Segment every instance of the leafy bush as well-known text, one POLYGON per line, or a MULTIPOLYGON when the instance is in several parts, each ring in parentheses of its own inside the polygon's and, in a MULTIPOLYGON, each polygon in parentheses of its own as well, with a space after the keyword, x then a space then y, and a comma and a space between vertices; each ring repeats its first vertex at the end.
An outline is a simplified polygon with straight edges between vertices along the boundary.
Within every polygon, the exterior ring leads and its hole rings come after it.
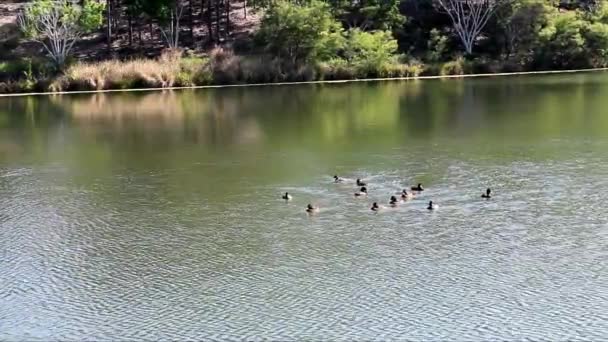
POLYGON ((421 64, 403 64, 393 63, 391 64, 385 64, 381 66, 379 73, 380 77, 384 77, 388 78, 393 77, 417 77, 421 75, 425 67, 421 64))
POLYGON ((494 73, 498 73, 503 72, 503 64, 499 61, 485 57, 479 57, 474 59, 470 62, 465 64, 465 73, 482 74, 494 73))
POLYGON ((548 25, 540 31, 540 45, 537 51, 537 63, 543 68, 556 68, 561 69, 587 67, 588 65, 585 55, 585 39, 583 35, 583 31, 586 26, 586 22, 582 20, 578 12, 559 12, 554 15, 548 25))
POLYGON ((458 57, 456 60, 447 62, 441 65, 439 72, 439 76, 460 75, 464 75, 467 71, 467 66, 468 68, 467 61, 462 57, 458 57))
POLYGON ((317 68, 320 80, 344 80, 351 79, 355 78, 355 71, 353 67, 344 59, 340 58, 334 58, 327 61, 318 64, 317 68))
POLYGON ((261 26, 257 34, 257 39, 270 54, 289 61, 295 65, 301 62, 327 59, 335 55, 338 50, 342 48, 344 41, 341 25, 333 17, 326 3, 316 0, 300 5, 281 0, 270 7, 266 12, 261 22, 261 26))
POLYGON ((447 52, 448 42, 449 41, 447 36, 442 34, 438 29, 434 28, 430 31, 430 37, 427 46, 428 51, 427 54, 427 60, 433 63, 441 61, 447 52))
POLYGON ((268 58, 263 56, 242 58, 239 64, 240 72, 239 70, 240 80, 246 83, 258 83, 277 82, 282 80, 282 75, 280 63, 275 59, 268 58))
POLYGON ((387 31, 380 31, 366 32, 359 29, 352 29, 347 32, 347 39, 344 51, 345 59, 354 65, 379 66, 385 63, 394 61, 396 52, 398 47, 397 41, 393 38, 391 33, 387 31))
POLYGON ((589 59, 588 64, 593 67, 604 67, 608 66, 608 24, 597 22, 586 27, 583 33, 585 40, 585 54, 589 59))
POLYGON ((238 82, 241 78, 241 58, 235 55, 232 50, 220 48, 216 48, 211 51, 209 65, 213 76, 212 77, 215 84, 233 84, 238 82))
POLYGON ((37 58, 26 58, 18 60, 8 60, 0 62, 0 80, 16 79, 23 78, 26 73, 31 73, 32 75, 44 77, 51 73, 51 69, 45 61, 37 58))
POLYGON ((103 22, 103 14, 105 3, 88 0, 83 0, 80 5, 68 0, 34 0, 25 6, 23 13, 19 17, 19 24, 21 29, 26 35, 44 46, 53 62, 60 68, 64 66, 75 42, 81 38, 83 34, 99 28, 103 22))

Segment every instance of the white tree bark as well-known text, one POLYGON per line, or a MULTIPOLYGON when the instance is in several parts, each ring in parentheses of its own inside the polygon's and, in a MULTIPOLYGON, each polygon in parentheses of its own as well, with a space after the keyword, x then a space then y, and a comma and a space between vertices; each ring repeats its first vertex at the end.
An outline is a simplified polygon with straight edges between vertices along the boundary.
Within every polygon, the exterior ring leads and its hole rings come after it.
POLYGON ((497 9, 502 5, 511 0, 434 0, 439 7, 448 14, 451 19, 453 26, 463 45, 467 54, 471 54, 476 40, 487 23, 497 9))
POLYGON ((161 32, 163 37, 169 48, 175 49, 179 47, 180 21, 183 13, 184 7, 178 3, 171 11, 170 16, 170 21, 168 27, 165 28, 161 27, 161 32))
POLYGON ((52 8, 36 19, 28 23, 27 17, 23 14, 18 16, 18 23, 23 28, 31 26, 37 32, 42 33, 33 38, 33 40, 39 42, 45 49, 53 61, 60 66, 64 65, 71 50, 76 41, 81 37, 82 33, 76 22, 67 20, 62 20, 64 13, 60 6, 52 8))

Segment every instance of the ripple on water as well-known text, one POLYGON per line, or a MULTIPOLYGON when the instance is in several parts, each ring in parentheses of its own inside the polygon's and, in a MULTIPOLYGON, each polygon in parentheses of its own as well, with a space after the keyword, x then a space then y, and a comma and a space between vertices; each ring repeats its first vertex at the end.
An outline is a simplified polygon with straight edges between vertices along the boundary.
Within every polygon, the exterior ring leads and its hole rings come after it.
POLYGON ((79 339, 362 340, 443 340, 602 339, 608 332, 606 273, 607 214, 600 204, 608 200, 606 175, 594 168, 603 165, 601 160, 549 162, 524 162, 502 165, 456 161, 442 174, 424 182, 428 189, 413 200, 375 214, 368 209, 374 200, 387 205, 389 196, 425 177, 412 171, 415 163, 403 160, 403 169, 376 173, 364 169, 346 177, 356 178, 357 174, 369 182, 370 196, 362 199, 353 198, 354 184, 335 184, 322 176, 308 184, 248 185, 243 192, 220 203, 188 199, 176 206, 170 196, 156 191, 168 177, 162 172, 117 177, 114 183, 99 178, 92 189, 85 189, 61 180, 66 171, 59 168, 43 171, 2 170, 3 183, 0 189, 0 281, 0 322, 2 339, 79 339), (308 202, 321 206, 319 215, 309 216, 303 211, 308 202), (489 201, 480 199, 481 192, 491 185, 496 197, 489 201), (425 206, 431 198, 442 206, 438 212, 429 213, 425 206), (294 200, 285 204, 279 197, 286 190, 294 195, 294 200), (595 172, 581 174, 580 163, 587 163, 595 172))

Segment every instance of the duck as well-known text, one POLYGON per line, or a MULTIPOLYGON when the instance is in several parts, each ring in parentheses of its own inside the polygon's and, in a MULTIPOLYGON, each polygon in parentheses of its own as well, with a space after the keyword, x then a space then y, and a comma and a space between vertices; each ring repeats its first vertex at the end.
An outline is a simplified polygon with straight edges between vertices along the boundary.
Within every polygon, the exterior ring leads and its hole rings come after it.
POLYGON ((367 185, 366 183, 361 180, 362 179, 357 178, 356 183, 357 186, 361 186, 362 187, 367 185))
POLYGON ((341 178, 337 175, 334 175, 334 182, 336 183, 340 183, 344 181, 345 180, 341 178))
POLYGON ((401 198, 404 202, 405 201, 414 197, 414 194, 412 193, 408 193, 407 190, 404 189, 401 194, 401 198))
POLYGON ((429 210, 433 210, 438 209, 438 205, 434 204, 433 201, 430 201, 427 208, 429 210))
POLYGON ((310 213, 312 213, 310 214, 315 213, 319 211, 319 208, 312 205, 313 204, 308 204, 306 210, 306 212, 310 213))
POLYGON ((421 183, 417 183, 419 184, 416 186, 411 187, 411 190, 414 191, 424 191, 424 188, 423 188, 421 183))
POLYGON ((380 209, 380 208, 377 202, 374 202, 372 205, 371 210, 374 211, 379 211, 380 209))
POLYGON ((491 198, 491 190, 489 187, 486 191, 486 193, 481 195, 482 198, 489 199, 491 198))
POLYGON ((288 201, 292 200, 292 196, 287 192, 285 192, 285 193, 282 197, 283 200, 288 201))
POLYGON ((397 206, 398 202, 397 198, 395 197, 397 196, 391 196, 389 202, 390 205, 394 207, 395 206, 397 206))
POLYGON ((357 191, 354 195, 356 197, 367 196, 367 191, 366 187, 361 187, 361 188, 358 193, 357 191))

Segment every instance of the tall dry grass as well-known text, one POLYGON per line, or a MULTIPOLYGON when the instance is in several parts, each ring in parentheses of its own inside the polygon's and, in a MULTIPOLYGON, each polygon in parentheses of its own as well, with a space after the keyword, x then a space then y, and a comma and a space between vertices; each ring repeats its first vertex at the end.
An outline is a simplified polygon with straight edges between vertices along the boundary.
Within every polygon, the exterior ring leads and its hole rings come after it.
MULTIPOLYGON (((167 50, 158 59, 137 59, 124 61, 114 60, 87 63, 81 62, 70 66, 58 77, 54 78, 50 84, 43 80, 38 80, 37 87, 52 91, 121 89, 142 88, 165 88, 177 86, 196 86, 214 84, 218 85, 326 80, 344 80, 377 77, 415 77, 424 72, 425 66, 417 62, 401 63, 397 61, 376 65, 351 63, 338 57, 325 62, 300 65, 295 65, 272 56, 262 55, 247 56, 235 55, 232 50, 217 48, 210 52, 208 57, 184 57, 180 50, 167 50)), ((28 90, 21 83, 13 84, 0 84, 0 91, 11 91, 15 88, 23 90, 28 90)), ((441 71, 446 73, 463 72, 448 64, 441 71)), ((456 67, 463 63, 454 63, 456 67)))
POLYGON ((164 88, 176 86, 189 86, 194 85, 198 82, 205 82, 208 78, 203 75, 206 71, 206 62, 202 59, 182 58, 180 51, 171 50, 164 53, 157 59, 137 59, 125 61, 114 60, 90 63, 78 63, 68 67, 64 74, 51 84, 50 91, 75 90, 93 90, 139 88, 164 88))

